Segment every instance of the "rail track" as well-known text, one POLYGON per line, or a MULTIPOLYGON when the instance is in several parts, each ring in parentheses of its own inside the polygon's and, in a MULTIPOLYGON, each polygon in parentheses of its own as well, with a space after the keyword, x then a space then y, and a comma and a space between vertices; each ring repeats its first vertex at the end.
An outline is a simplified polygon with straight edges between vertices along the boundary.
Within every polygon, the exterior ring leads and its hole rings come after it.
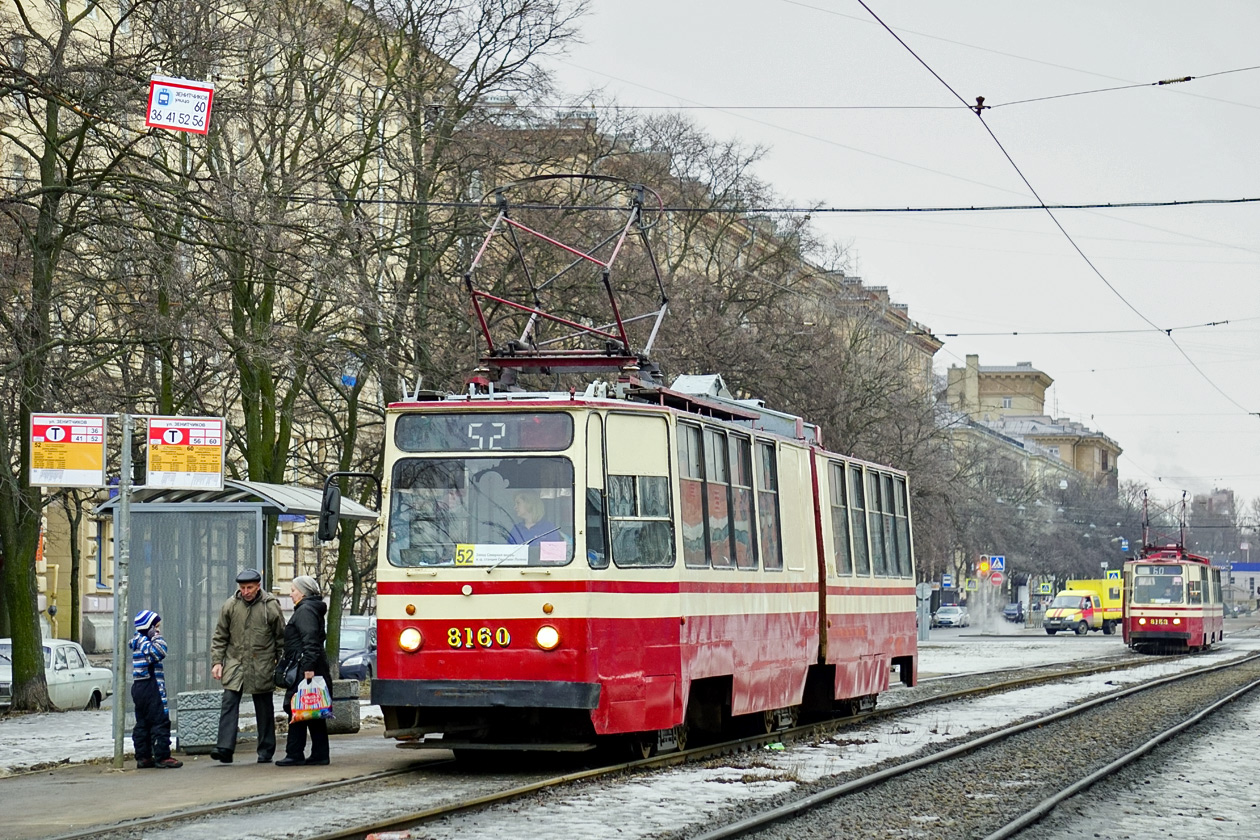
MULTIPOLYGON (((76 840, 87 837, 122 838, 149 836, 154 828, 172 832, 176 827, 197 824, 213 825, 216 817, 283 808, 300 815, 310 809, 328 810, 329 797, 369 797, 384 788, 398 789, 407 786, 442 789, 445 795, 425 806, 378 820, 344 825, 315 833, 307 831, 297 835, 314 840, 338 840, 363 838, 373 833, 398 832, 493 805, 508 803, 567 785, 634 774, 682 764, 692 764, 757 750, 769 744, 825 739, 861 723, 908 714, 925 706, 1081 676, 1118 671, 1151 663, 1150 658, 1131 658, 1071 668, 1050 666, 932 680, 920 689, 893 693, 889 698, 895 705, 856 716, 823 721, 766 734, 636 761, 616 762, 565 773, 462 774, 459 765, 449 761, 431 761, 420 767, 370 774, 297 791, 277 793, 245 800, 185 809, 112 826, 99 826, 60 836, 55 840, 76 840)), ((337 811, 354 810, 337 805, 337 811)))
POLYGON ((1054 714, 1010 725, 932 754, 829 784, 776 806, 700 833, 686 833, 692 840, 727 840, 731 838, 885 837, 893 835, 892 827, 917 826, 927 836, 980 837, 990 840, 1016 838, 1071 797, 1147 756, 1159 747, 1260 686, 1260 654, 1174 675, 1083 701, 1054 714), (1019 756, 1038 755, 1041 776, 1013 773, 987 797, 977 795, 976 779, 992 779, 997 768, 1028 766, 1019 756), (1148 705, 1166 711, 1161 715, 1148 708, 1136 715, 1126 701, 1183 687, 1191 681, 1198 684, 1194 699, 1159 697, 1148 705), (951 807, 932 792, 970 790, 963 808, 951 807), (1120 733, 1116 720, 1138 721, 1136 732, 1120 733), (1244 684, 1236 688, 1237 672, 1246 674, 1244 684), (1158 722, 1158 732, 1150 737, 1148 725, 1158 722), (1052 750, 1054 744, 1068 744, 1068 750, 1052 750), (1069 763, 1072 756, 1086 759, 1076 764, 1069 763))

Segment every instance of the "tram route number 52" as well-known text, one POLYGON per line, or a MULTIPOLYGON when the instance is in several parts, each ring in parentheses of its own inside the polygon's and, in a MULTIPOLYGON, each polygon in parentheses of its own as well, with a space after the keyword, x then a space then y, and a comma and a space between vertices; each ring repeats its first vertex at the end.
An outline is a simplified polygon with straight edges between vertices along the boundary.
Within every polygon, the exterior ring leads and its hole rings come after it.
POLYGON ((501 444, 506 436, 506 424, 499 422, 478 422, 468 424, 467 435, 470 441, 476 443, 471 448, 481 450, 495 450, 501 448, 501 444))

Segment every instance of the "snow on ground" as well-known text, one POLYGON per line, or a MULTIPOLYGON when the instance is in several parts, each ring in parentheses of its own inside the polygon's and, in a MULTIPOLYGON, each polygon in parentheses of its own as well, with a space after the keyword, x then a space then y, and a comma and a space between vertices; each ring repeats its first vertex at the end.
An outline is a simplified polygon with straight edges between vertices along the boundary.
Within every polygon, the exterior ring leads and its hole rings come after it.
MULTIPOLYGON (((91 711, 76 711, 42 714, 14 715, 0 718, 0 777, 60 763, 84 763, 112 758, 114 754, 112 708, 91 711)), ((379 706, 363 705, 360 710, 360 721, 383 720, 379 706)), ((253 729, 255 723, 253 715, 245 710, 251 706, 245 702, 240 718, 241 730, 253 729)), ((129 758, 133 756, 129 730, 123 738, 124 753, 129 758)), ((276 720, 284 720, 282 711, 276 720)))

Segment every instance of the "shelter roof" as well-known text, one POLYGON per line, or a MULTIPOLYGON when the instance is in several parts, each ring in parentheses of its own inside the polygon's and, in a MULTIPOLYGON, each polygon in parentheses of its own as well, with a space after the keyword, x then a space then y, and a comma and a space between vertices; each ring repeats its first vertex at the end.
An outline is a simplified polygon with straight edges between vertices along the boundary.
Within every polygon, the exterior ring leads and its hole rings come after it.
MULTIPOLYGON (((244 503, 261 504, 265 513, 319 516, 322 499, 322 490, 317 488, 230 479, 225 479, 223 490, 170 489, 166 488, 138 488, 133 491, 132 498, 134 504, 175 504, 244 503)), ((340 517, 357 520, 372 520, 378 518, 378 513, 358 503, 342 497, 340 517)), ((116 496, 96 507, 96 514, 111 514, 117 503, 116 496)))

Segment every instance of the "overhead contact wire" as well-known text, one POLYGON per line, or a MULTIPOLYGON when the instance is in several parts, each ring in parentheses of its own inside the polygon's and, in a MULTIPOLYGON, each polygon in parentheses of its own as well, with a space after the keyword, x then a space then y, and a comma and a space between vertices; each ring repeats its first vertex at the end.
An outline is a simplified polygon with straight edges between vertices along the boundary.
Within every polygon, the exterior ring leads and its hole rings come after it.
POLYGON ((858 0, 859 4, 917 61, 956 98, 975 112, 980 123, 1042 208, 1073 248, 1093 272, 1122 303, 1153 329, 1164 333, 1177 350, 1200 376, 1207 383, 1229 402, 1246 413, 1248 409, 1228 394, 1208 376, 1171 335, 1172 329, 1160 327, 1128 300, 1106 277, 1089 258, 1061 223, 1030 182, 983 117, 983 97, 978 97, 975 106, 971 105, 886 24, 863 0, 858 0))

